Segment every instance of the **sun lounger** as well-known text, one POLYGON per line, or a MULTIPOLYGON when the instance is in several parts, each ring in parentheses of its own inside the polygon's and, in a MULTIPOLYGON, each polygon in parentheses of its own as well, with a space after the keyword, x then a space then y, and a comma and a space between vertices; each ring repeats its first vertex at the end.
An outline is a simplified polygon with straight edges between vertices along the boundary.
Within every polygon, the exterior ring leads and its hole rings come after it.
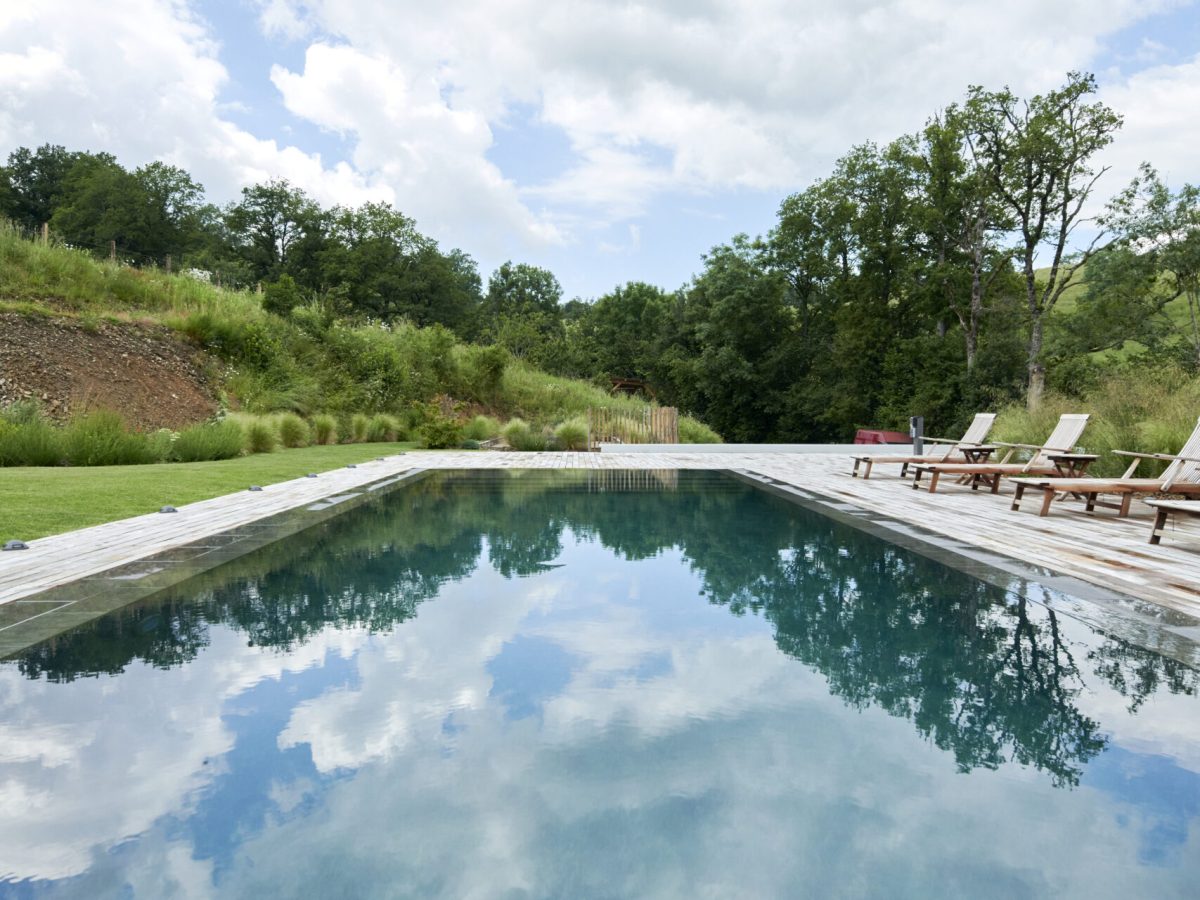
POLYGON ((1165 529, 1167 518, 1172 514, 1183 514, 1195 516, 1200 516, 1200 501, 1192 500, 1170 500, 1152 499, 1145 502, 1155 508, 1156 514, 1149 541, 1152 544, 1159 544, 1165 529))
POLYGON ((1018 481, 1012 509, 1017 510, 1026 489, 1036 488, 1043 491, 1043 501, 1040 515, 1047 515, 1056 496, 1065 493, 1076 494, 1086 499, 1086 511, 1091 514, 1098 504, 1117 508, 1119 518, 1128 515, 1133 496, 1141 494, 1168 493, 1200 496, 1200 421, 1178 455, 1137 453, 1125 451, 1113 451, 1118 455, 1130 457, 1134 460, 1121 478, 1049 479, 1022 479, 1018 481), (1134 478, 1134 472, 1144 459, 1167 461, 1171 463, 1159 478, 1134 478), (1119 504, 1099 503, 1098 499, 1101 494, 1113 494, 1121 497, 1119 504))
POLYGON ((973 491, 983 484, 989 485, 992 494, 998 493, 1001 478, 1022 475, 1053 475, 1059 471, 1052 458, 1056 454, 1068 454, 1075 445, 1087 424, 1089 414, 1064 414, 1045 443, 1041 446, 1003 442, 994 442, 998 446, 1008 448, 1006 455, 998 462, 957 464, 953 463, 919 464, 914 466, 913 489, 919 489, 922 474, 930 474, 929 492, 935 492, 941 475, 949 475, 969 479, 973 491), (1021 449, 1033 451, 1029 461, 1023 464, 1008 462, 1021 449))
POLYGON ((991 428, 996 417, 995 413, 978 413, 961 439, 924 438, 924 440, 941 445, 922 455, 898 455, 894 456, 868 455, 855 456, 852 477, 858 477, 860 464, 866 464, 861 477, 865 479, 869 478, 873 465, 878 463, 901 464, 900 477, 906 477, 909 466, 922 463, 953 462, 966 462, 965 458, 960 451, 963 446, 974 446, 982 444, 991 428))

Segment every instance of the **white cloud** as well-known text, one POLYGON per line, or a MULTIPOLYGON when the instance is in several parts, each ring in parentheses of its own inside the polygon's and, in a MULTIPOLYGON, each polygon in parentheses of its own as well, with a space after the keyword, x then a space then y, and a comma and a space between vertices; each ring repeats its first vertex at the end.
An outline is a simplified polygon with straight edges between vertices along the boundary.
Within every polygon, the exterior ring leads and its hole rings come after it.
POLYGON ((526 192, 557 205, 583 205, 616 218, 636 215, 656 192, 671 189, 716 190, 740 187, 786 190, 824 173, 834 156, 868 138, 883 140, 918 127, 936 108, 961 97, 968 83, 1009 84, 1020 92, 1042 90, 1060 83, 1068 69, 1088 67, 1111 36, 1134 21, 1175 4, 1124 0, 966 4, 949 0, 880 2, 819 0, 800 7, 784 0, 632 3, 615 6, 595 0, 568 0, 548 7, 528 0, 475 0, 446 8, 421 4, 391 5, 386 12, 360 0, 310 4, 311 25, 411 74, 421 73, 437 82, 450 109, 474 111, 486 121, 497 121, 511 102, 536 103, 543 121, 565 131, 578 160, 566 173, 526 192))
POLYGON ((270 36, 294 41, 306 37, 309 31, 297 6, 289 0, 260 0, 259 24, 264 33, 270 36))
POLYGON ((1109 185, 1114 191, 1121 186, 1117 181, 1132 177, 1140 161, 1150 161, 1175 188, 1186 182, 1200 182, 1200 157, 1195 150, 1200 144, 1200 117, 1195 114, 1200 108, 1200 53, 1180 65, 1161 65, 1135 73, 1124 82, 1105 87, 1102 92, 1103 99, 1125 115, 1125 123, 1120 135, 1107 154, 1105 161, 1115 168, 1109 185))
POLYGON ((20 14, 0 18, 0 151, 49 142, 76 148, 111 151, 131 166, 158 158, 187 167, 217 199, 229 199, 244 185, 269 177, 284 177, 304 187, 324 202, 358 203, 370 199, 393 199, 390 187, 367 179, 347 164, 326 166, 319 155, 254 135, 221 116, 229 108, 220 100, 229 75, 218 58, 219 47, 208 29, 182 2, 135 0, 101 6, 60 1, 30 5, 20 14))
POLYGON ((315 43, 308 48, 303 72, 294 73, 276 65, 270 75, 289 110, 321 127, 355 137, 354 167, 390 187, 407 213, 414 215, 423 228, 454 244, 476 246, 492 254, 501 253, 507 241, 493 238, 498 228, 536 244, 561 242, 563 238, 554 224, 534 216, 519 199, 515 185, 485 158, 493 137, 487 121, 479 112, 447 105, 437 79, 421 73, 407 74, 401 67, 349 47, 315 43))
MULTIPOLYGON (((933 111, 962 96, 967 84, 1008 85, 1025 94, 1061 84, 1067 70, 1094 68, 1132 23, 1181 4, 1181 0, 1012 0, 1003 4, 949 0, 649 0, 618 4, 600 0, 464 0, 451 4, 354 0, 258 0, 258 25, 269 40, 304 45, 303 63, 271 66, 270 83, 291 115, 341 136, 350 150, 347 161, 331 161, 296 142, 286 122, 275 135, 237 124, 220 39, 184 0, 127 0, 102 7, 64 0, 9 5, 0 15, 0 152, 46 141, 112 151, 129 164, 160 157, 191 169, 218 199, 229 199, 247 182, 286 177, 325 203, 393 202, 436 238, 495 262, 507 256, 534 258, 593 239, 611 253, 626 228, 667 196, 717 196, 740 189, 784 194, 826 174, 836 157, 864 139, 883 141, 918 128, 933 111), (540 149, 530 148, 519 182, 497 165, 497 144, 525 114, 564 137, 568 157, 539 177, 540 149)), ((1199 178, 1197 99, 1200 65, 1194 61, 1105 77, 1104 97, 1126 114, 1127 127, 1110 156, 1116 170, 1103 189, 1118 186, 1145 157, 1179 181, 1199 178)), ((1145 40, 1118 57, 1151 61, 1162 49, 1145 40)))

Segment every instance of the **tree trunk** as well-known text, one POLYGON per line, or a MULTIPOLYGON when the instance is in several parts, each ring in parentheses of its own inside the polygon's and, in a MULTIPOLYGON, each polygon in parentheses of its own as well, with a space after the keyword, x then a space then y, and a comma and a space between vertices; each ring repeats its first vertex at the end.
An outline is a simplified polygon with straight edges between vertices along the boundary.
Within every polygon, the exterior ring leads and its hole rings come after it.
POLYGON ((1044 393, 1045 381, 1045 368, 1040 359, 1043 340, 1043 321, 1039 314, 1031 322, 1028 362, 1028 377, 1027 408, 1031 411, 1036 410, 1040 405, 1044 393))
POLYGON ((966 350, 966 364, 968 373, 972 371, 976 362, 978 343, 978 333, 983 305, 983 286, 981 276, 983 265, 982 218, 979 223, 977 238, 974 242, 972 257, 972 276, 968 322, 965 330, 966 350))
POLYGON ((1188 294, 1188 308, 1191 321, 1194 364, 1200 370, 1200 321, 1198 321, 1197 310, 1198 303, 1197 299, 1194 295, 1188 294))

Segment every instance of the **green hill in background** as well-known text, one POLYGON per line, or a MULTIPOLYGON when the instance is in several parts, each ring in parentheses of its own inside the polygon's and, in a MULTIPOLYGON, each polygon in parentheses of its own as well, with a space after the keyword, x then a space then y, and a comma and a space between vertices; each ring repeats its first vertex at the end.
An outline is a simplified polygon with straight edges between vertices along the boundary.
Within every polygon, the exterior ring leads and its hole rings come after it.
MULTIPOLYGON (((416 327, 405 322, 380 323, 342 315, 333 302, 316 298, 280 316, 264 309, 263 294, 219 287, 197 277, 97 260, 86 252, 25 239, 14 229, 0 230, 0 312, 37 320, 71 320, 86 328, 164 326, 206 352, 212 362, 208 376, 223 408, 262 414, 289 412, 309 417, 322 412, 344 418, 357 414, 390 413, 400 422, 402 436, 416 428, 433 403, 442 413, 463 420, 475 415, 523 419, 536 428, 551 428, 585 415, 589 407, 640 413, 651 405, 638 398, 612 395, 592 383, 545 374, 499 347, 465 344, 443 326, 416 327)), ((686 417, 679 422, 683 442, 710 442, 720 439, 700 422, 686 417)), ((92 407, 106 406, 102 382, 89 400, 92 407)))

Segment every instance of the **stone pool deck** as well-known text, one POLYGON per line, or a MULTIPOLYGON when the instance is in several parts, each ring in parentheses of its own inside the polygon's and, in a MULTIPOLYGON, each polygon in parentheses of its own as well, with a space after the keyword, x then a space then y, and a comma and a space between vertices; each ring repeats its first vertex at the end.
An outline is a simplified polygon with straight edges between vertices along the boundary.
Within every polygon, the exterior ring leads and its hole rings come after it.
POLYGON ((936 494, 913 490, 910 481, 897 478, 899 466, 880 466, 869 481, 851 478, 849 456, 826 453, 723 453, 685 452, 521 453, 428 451, 407 453, 266 487, 260 492, 240 492, 180 507, 176 514, 154 513, 28 542, 29 550, 0 553, 0 604, 5 604, 234 529, 297 508, 325 508, 375 482, 414 471, 457 469, 705 469, 750 472, 784 490, 795 490, 848 515, 879 517, 940 536, 949 542, 1057 573, 1192 617, 1200 617, 1200 530, 1197 520, 1178 522, 1158 546, 1149 545, 1150 509, 1135 500, 1133 516, 1121 520, 1109 509, 1087 517, 1077 501, 1058 503, 1047 518, 1037 516, 1038 498, 1030 496, 1021 512, 1010 512, 1012 488, 1006 484, 999 497, 944 483, 936 494))

